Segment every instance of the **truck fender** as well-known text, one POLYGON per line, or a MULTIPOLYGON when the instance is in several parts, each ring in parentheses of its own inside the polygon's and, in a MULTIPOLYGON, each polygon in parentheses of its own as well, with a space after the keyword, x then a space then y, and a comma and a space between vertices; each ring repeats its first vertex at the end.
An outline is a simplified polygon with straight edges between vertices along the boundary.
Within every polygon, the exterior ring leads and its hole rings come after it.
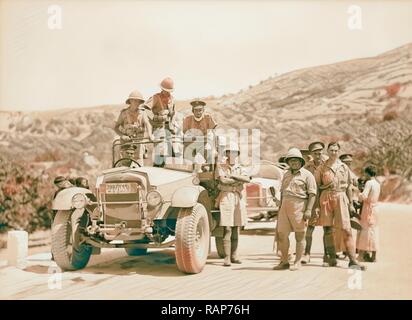
POLYGON ((189 208, 194 206, 198 201, 199 196, 202 191, 206 189, 200 186, 186 186, 179 189, 178 189, 173 193, 171 201, 171 206, 173 207, 184 208, 189 208))
POLYGON ((64 189, 57 193, 56 197, 55 198, 52 203, 52 209, 55 210, 71 210, 72 208, 72 197, 76 194, 81 193, 87 195, 89 195, 89 200, 93 193, 89 189, 77 187, 72 187, 70 188, 64 189))

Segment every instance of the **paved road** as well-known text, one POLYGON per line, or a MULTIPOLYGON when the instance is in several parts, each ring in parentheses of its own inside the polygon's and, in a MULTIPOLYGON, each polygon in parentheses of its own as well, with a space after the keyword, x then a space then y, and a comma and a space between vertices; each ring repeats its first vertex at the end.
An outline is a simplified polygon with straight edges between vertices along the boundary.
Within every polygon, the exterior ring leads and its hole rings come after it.
POLYGON ((337 268, 321 268, 321 242, 322 230, 316 229, 314 235, 314 257, 309 265, 296 272, 288 271, 273 271, 272 266, 279 261, 272 251, 273 243, 273 223, 252 223, 242 236, 240 246, 244 264, 222 267, 222 260, 218 259, 213 246, 211 255, 203 272, 195 275, 184 275, 176 269, 173 249, 154 250, 144 257, 127 257, 120 248, 104 250, 102 255, 93 257, 87 268, 74 272, 66 272, 61 275, 61 289, 49 289, 49 281, 53 286, 56 282, 49 279, 58 279, 57 275, 52 276, 53 269, 47 253, 38 253, 31 256, 28 267, 24 270, 0 265, 0 299, 7 299, 412 299, 412 248, 410 234, 412 227, 412 206, 383 204, 379 216, 381 249, 378 255, 378 262, 374 264, 368 263, 368 271, 355 273, 347 268, 347 261, 340 261, 337 268))

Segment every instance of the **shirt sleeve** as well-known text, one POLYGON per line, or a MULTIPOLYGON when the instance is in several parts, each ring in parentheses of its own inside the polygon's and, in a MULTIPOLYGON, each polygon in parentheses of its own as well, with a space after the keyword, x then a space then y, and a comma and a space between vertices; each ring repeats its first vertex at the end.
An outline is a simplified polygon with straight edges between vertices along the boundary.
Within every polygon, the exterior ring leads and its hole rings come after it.
POLYGON ((316 184, 318 185, 316 186, 320 186, 321 184, 321 176, 322 166, 318 166, 320 167, 316 168, 314 176, 316 184))
POLYGON ((217 124, 213 118, 211 117, 213 116, 209 116, 209 120, 208 127, 210 129, 215 129, 217 125, 217 124))
POLYGON ((221 177, 226 177, 226 172, 222 166, 218 165, 215 172, 215 178, 218 179, 221 177))
POLYGON ((186 116, 183 121, 183 133, 187 133, 186 132, 189 128, 189 117, 191 116, 186 116))
POLYGON ((346 166, 347 175, 348 179, 347 178, 348 188, 351 188, 353 184, 352 179, 352 177, 349 167, 346 166))
POLYGON ((122 124, 123 126, 124 119, 123 114, 123 110, 119 115, 119 116, 115 124, 115 128, 117 128, 121 126, 122 124))
POLYGON ((148 109, 152 110, 153 106, 153 96, 151 97, 147 100, 144 102, 144 107, 145 105, 148 109))
POLYGON ((371 181, 367 181, 365 185, 365 187, 362 193, 359 194, 359 198, 362 200, 366 200, 369 196, 369 194, 371 190, 371 181))
POLYGON ((307 192, 308 194, 312 194, 316 195, 317 193, 317 187, 316 180, 313 174, 309 172, 308 171, 307 180, 307 192))

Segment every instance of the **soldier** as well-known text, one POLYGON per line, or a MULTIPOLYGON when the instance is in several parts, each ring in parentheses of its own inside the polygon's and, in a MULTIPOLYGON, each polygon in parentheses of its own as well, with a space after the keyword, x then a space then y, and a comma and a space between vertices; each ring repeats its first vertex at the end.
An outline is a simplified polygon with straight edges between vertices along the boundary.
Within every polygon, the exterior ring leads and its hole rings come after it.
POLYGON ((185 149, 184 153, 186 159, 192 159, 196 154, 193 153, 199 153, 208 160, 212 155, 210 154, 211 148, 209 141, 211 141, 213 137, 213 131, 217 125, 211 115, 205 113, 205 109, 206 103, 201 100, 194 100, 190 102, 192 109, 193 114, 185 117, 183 121, 183 132, 185 139, 190 141, 185 143, 185 149), (203 139, 200 141, 193 141, 191 140, 196 137, 200 137, 203 139), (205 148, 209 154, 205 155, 205 148))
POLYGON ((240 264, 241 262, 237 254, 238 246, 238 240, 240 231, 240 227, 246 225, 247 220, 246 205, 244 197, 242 194, 243 190, 243 184, 250 181, 250 177, 243 174, 240 165, 238 164, 239 150, 237 144, 231 143, 225 150, 225 162, 217 165, 216 172, 216 178, 220 192, 216 200, 216 203, 220 210, 220 226, 224 227, 224 232, 223 243, 225 256, 224 261, 224 266, 229 266, 233 263, 240 264))
POLYGON ((171 93, 174 91, 174 81, 168 77, 163 79, 160 84, 161 92, 155 94, 144 103, 144 107, 150 110, 150 121, 152 125, 155 138, 161 140, 165 139, 166 141, 161 144, 157 144, 155 150, 155 162, 154 166, 163 167, 166 161, 166 157, 170 155, 179 157, 181 154, 181 149, 180 144, 172 141, 172 135, 179 135, 180 128, 175 116, 175 103, 174 98, 171 93))
POLYGON ((313 159, 312 157, 309 149, 300 149, 300 151, 302 155, 305 162, 306 163, 308 163, 312 161, 313 159))
POLYGON ((314 176, 307 170, 303 168, 305 161, 299 149, 295 148, 291 148, 288 152, 285 159, 290 168, 285 174, 282 180, 281 191, 281 201, 278 220, 277 231, 277 235, 282 255, 280 264, 272 269, 279 270, 289 269, 293 271, 300 269, 301 265, 301 260, 305 244, 305 229, 306 221, 311 217, 316 195, 316 184, 314 176), (296 255, 294 264, 291 268, 288 260, 289 244, 289 234, 295 231, 296 247, 296 255))
MULTIPOLYGON (((317 194, 314 206, 313 205, 312 215, 308 222, 308 226, 306 232, 306 244, 304 256, 302 260, 302 264, 306 264, 310 262, 310 256, 312 241, 312 235, 314 230, 316 226, 320 226, 319 221, 319 212, 320 208, 319 201, 319 192, 317 194)), ((314 175, 316 170, 325 160, 322 154, 325 146, 323 142, 316 141, 309 144, 308 148, 313 159, 304 166, 309 171, 314 175)), ((324 248, 324 256, 323 258, 324 262, 327 262, 327 258, 325 244, 325 240, 323 236, 324 248)))
MULTIPOLYGON (((68 188, 75 186, 74 185, 68 181, 68 179, 62 176, 59 176, 54 179, 54 185, 59 189, 54 193, 53 200, 61 190, 68 188)), ((53 217, 54 219, 54 216, 53 217)))
MULTIPOLYGON (((144 101, 143 97, 139 91, 136 90, 131 92, 126 102, 129 106, 128 108, 122 110, 116 123, 114 128, 115 132, 121 136, 121 143, 123 144, 129 142, 132 138, 137 139, 143 139, 146 135, 151 140, 153 140, 152 127, 142 106, 144 101)), ((143 162, 143 156, 145 149, 143 145, 140 144, 136 146, 139 161, 143 162)), ((129 145, 125 144, 122 149, 128 149, 129 145)))
POLYGON ((360 265, 355 256, 355 246, 351 231, 350 217, 350 213, 355 211, 352 201, 352 195, 351 180, 348 167, 338 159, 340 147, 339 143, 335 142, 331 142, 327 147, 329 159, 316 169, 315 176, 320 192, 320 223, 324 228, 324 237, 328 260, 328 266, 336 266, 337 264, 334 240, 333 228, 342 230, 345 244, 349 258, 349 267, 365 270, 364 266, 360 265))
POLYGON ((171 93, 174 91, 174 81, 168 77, 163 79, 160 84, 161 92, 155 94, 147 100, 144 104, 145 108, 149 109, 154 114, 151 120, 153 127, 154 131, 160 128, 165 128, 174 134, 174 128, 171 122, 175 112, 175 103, 174 98, 171 93))
MULTIPOLYGON (((351 154, 342 154, 339 158, 342 162, 348 166, 349 170, 349 174, 351 179, 352 185, 352 198, 354 202, 354 205, 358 198, 359 191, 358 188, 358 178, 354 172, 352 171, 351 167, 353 160, 353 155, 351 154)), ((344 242, 343 233, 338 229, 334 231, 335 246, 338 258, 344 260, 347 256, 347 254, 344 242)))
POLYGON ((88 180, 84 177, 79 177, 75 179, 75 185, 78 187, 89 189, 89 187, 88 180))

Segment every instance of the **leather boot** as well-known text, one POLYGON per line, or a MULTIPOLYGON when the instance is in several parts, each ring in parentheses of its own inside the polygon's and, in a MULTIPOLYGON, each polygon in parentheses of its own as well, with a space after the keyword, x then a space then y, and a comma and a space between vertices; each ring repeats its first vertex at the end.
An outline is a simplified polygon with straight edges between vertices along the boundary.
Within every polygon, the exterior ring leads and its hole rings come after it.
POLYGON ((231 241, 229 240, 223 240, 223 246, 225 255, 224 260, 224 266, 231 266, 231 258, 230 260, 231 254, 231 241))

